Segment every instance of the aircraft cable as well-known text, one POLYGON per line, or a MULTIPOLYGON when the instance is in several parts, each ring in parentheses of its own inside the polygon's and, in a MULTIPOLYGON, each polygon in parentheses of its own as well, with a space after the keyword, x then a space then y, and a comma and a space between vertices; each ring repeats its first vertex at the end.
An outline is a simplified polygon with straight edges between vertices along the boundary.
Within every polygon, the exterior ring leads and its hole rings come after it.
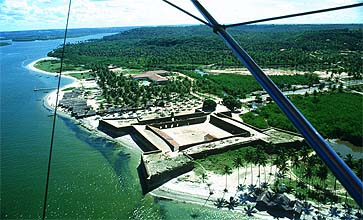
POLYGON ((64 58, 65 50, 67 35, 68 27, 70 12, 71 4, 71 0, 69 0, 68 11, 66 25, 64 35, 63 45, 62 49, 62 53, 60 61, 60 67, 59 71, 57 88, 55 105, 54 109, 53 120, 51 136, 50 147, 49 155, 48 160, 48 164, 46 181, 44 197, 43 211, 42 218, 44 220, 46 217, 47 202, 48 194, 49 179, 50 177, 51 165, 52 153, 53 149, 54 137, 56 121, 57 112, 58 102, 60 87, 61 78, 63 67, 64 58))
POLYGON ((212 25, 211 25, 207 22, 201 19, 185 10, 174 4, 166 0, 161 0, 164 1, 166 3, 179 10, 190 16, 204 24, 210 27, 212 27, 212 25))
MULTIPOLYGON (((358 3, 354 4, 341 6, 323 9, 305 12, 298 13, 294 14, 280 16, 274 17, 255 20, 238 23, 233 24, 221 25, 224 29, 232 27, 242 26, 243 25, 252 24, 269 21, 282 19, 294 17, 303 16, 313 14, 328 12, 332 11, 345 9, 363 6, 363 3, 358 3)), ((212 27, 212 25, 211 24, 196 16, 187 11, 172 3, 166 0, 161 0, 163 1, 177 9, 190 16, 204 24, 210 27, 212 27)))
POLYGON ((274 17, 269 18, 261 19, 250 21, 240 23, 225 25, 223 25, 224 28, 235 27, 249 24, 253 24, 262 22, 275 20, 288 18, 302 16, 319 13, 327 12, 337 10, 346 9, 355 7, 359 7, 363 6, 363 3, 358 3, 356 4, 348 5, 337 7, 329 8, 318 10, 305 12, 287 15, 274 17))

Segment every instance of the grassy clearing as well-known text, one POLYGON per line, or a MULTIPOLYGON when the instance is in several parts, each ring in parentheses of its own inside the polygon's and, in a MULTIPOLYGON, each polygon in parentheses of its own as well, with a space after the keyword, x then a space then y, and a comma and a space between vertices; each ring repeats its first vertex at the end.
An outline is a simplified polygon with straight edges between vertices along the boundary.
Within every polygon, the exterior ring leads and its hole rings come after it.
MULTIPOLYGON (((60 66, 60 61, 58 60, 43 60, 38 62, 33 66, 36 67, 38 69, 49 72, 59 72, 60 66)), ((71 64, 64 63, 63 66, 63 71, 82 71, 86 69, 84 68, 79 66, 75 66, 71 64)))
POLYGON ((134 75, 139 74, 145 71, 142 69, 122 69, 121 73, 122 72, 124 74, 134 75))
POLYGON ((196 162, 194 171, 198 174, 199 174, 203 173, 203 169, 200 167, 203 166, 206 170, 211 171, 217 174, 223 174, 223 173, 225 166, 233 167, 233 162, 238 156, 243 157, 244 154, 250 149, 255 148, 253 147, 243 147, 237 150, 228 151, 224 153, 209 156, 205 158, 196 160, 195 162, 196 162))
POLYGON ((70 73, 69 75, 75 78, 79 79, 83 79, 94 78, 95 76, 96 75, 92 72, 86 72, 82 73, 70 73))

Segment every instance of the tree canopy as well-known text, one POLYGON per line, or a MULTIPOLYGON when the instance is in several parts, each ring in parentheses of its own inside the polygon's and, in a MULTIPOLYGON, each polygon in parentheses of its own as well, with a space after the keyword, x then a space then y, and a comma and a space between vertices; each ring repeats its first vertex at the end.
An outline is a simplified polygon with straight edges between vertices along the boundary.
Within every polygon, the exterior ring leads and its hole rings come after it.
MULTIPOLYGON (((130 68, 160 68, 172 70, 176 69, 193 69, 201 65, 230 67, 242 66, 232 53, 216 35, 212 34, 210 28, 203 26, 187 26, 185 27, 146 27, 127 30, 115 35, 105 37, 100 40, 72 44, 68 44, 65 53, 66 62, 78 65, 88 65, 97 63, 106 65, 113 64, 130 68)), ((346 72, 360 78, 362 74, 362 51, 359 49, 363 47, 361 26, 357 25, 252 25, 231 29, 230 31, 242 46, 262 68, 291 68, 308 71, 321 70, 337 73, 346 72)), ((58 48, 48 54, 49 56, 60 57, 62 51, 58 48)))
POLYGON ((216 102, 210 99, 208 99, 204 101, 203 104, 202 109, 203 111, 207 111, 210 112, 215 111, 217 104, 216 102))
POLYGON ((225 96, 227 97, 223 98, 223 103, 226 107, 232 111, 233 111, 237 108, 240 108, 242 104, 238 99, 232 96, 225 96))
MULTIPOLYGON (((304 115, 321 134, 326 138, 339 138, 350 142, 361 147, 363 143, 362 139, 363 135, 362 126, 363 128, 362 113, 363 100, 359 94, 343 93, 336 92, 338 93, 317 93, 316 95, 300 96, 291 96, 291 100, 304 115)), ((257 110, 258 115, 266 120, 269 126, 271 126, 287 130, 295 131, 295 128, 285 115, 281 111, 275 103, 270 103, 257 110)), ((259 121, 253 124, 259 127, 259 121)), ((257 116, 255 120, 260 120, 257 116)), ((242 117, 245 118, 252 119, 247 117, 242 117)))

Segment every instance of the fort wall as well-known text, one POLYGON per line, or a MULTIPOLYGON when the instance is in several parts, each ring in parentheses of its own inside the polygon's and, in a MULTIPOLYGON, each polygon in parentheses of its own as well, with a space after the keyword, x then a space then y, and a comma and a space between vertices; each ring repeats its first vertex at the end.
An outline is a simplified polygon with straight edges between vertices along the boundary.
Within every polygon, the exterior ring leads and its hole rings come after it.
POLYGON ((170 121, 157 123, 150 124, 151 126, 156 127, 160 129, 172 128, 175 127, 191 125, 195 124, 204 123, 207 119, 206 115, 201 117, 187 118, 174 121, 170 121))
POLYGON ((101 131, 114 138, 118 137, 131 133, 132 126, 119 127, 119 128, 116 127, 106 121, 102 120, 100 120, 97 129, 101 131))
POLYGON ((204 150, 199 151, 194 153, 188 153, 188 155, 194 159, 199 159, 207 157, 207 156, 219 154, 232 150, 236 150, 241 148, 244 147, 251 146, 255 146, 265 144, 267 143, 262 140, 258 139, 259 140, 246 141, 242 143, 237 143, 229 145, 224 146, 226 147, 216 148, 211 148, 204 150))
POLYGON ((245 136, 243 137, 247 137, 250 136, 250 133, 247 131, 243 129, 225 121, 221 118, 217 117, 213 115, 210 115, 210 123, 217 127, 230 133, 234 135, 240 134, 245 136))
POLYGON ((152 167, 148 163, 146 158, 146 154, 145 154, 141 156, 141 160, 140 164, 138 168, 139 174, 142 184, 143 193, 145 194, 160 186, 168 181, 185 173, 190 171, 194 169, 194 164, 193 160, 189 159, 191 157, 187 157, 187 161, 177 166, 171 167, 166 167, 166 169, 158 170, 158 172, 155 172, 152 167))
POLYGON ((230 114, 224 113, 217 113, 216 115, 222 118, 227 118, 236 122, 241 123, 241 124, 246 126, 259 132, 262 132, 268 130, 266 129, 261 129, 246 123, 242 121, 237 120, 231 117, 230 114))

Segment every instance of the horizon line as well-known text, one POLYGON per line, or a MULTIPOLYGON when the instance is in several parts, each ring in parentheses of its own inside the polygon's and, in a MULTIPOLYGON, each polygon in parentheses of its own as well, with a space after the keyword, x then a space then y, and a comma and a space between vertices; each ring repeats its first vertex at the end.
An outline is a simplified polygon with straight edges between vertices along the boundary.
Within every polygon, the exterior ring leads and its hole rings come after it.
MULTIPOLYGON (((130 28, 151 27, 165 27, 186 26, 206 26, 203 24, 173 24, 171 25, 144 25, 140 26, 140 25, 120 26, 116 26, 96 27, 80 27, 68 28, 68 30, 87 29, 97 29, 118 28, 130 28)), ((281 23, 274 23, 276 24, 270 23, 272 24, 253 24, 243 25, 246 26, 254 26, 273 25, 277 26, 294 25, 362 25, 362 29, 363 27, 363 23, 285 23, 279 24, 281 23)), ((31 31, 43 31, 60 30, 64 30, 64 28, 52 28, 48 29, 27 29, 2 31, 1 29, 0 33, 12 32, 31 31)), ((0 39, 1 41, 1 36, 0 39)))

